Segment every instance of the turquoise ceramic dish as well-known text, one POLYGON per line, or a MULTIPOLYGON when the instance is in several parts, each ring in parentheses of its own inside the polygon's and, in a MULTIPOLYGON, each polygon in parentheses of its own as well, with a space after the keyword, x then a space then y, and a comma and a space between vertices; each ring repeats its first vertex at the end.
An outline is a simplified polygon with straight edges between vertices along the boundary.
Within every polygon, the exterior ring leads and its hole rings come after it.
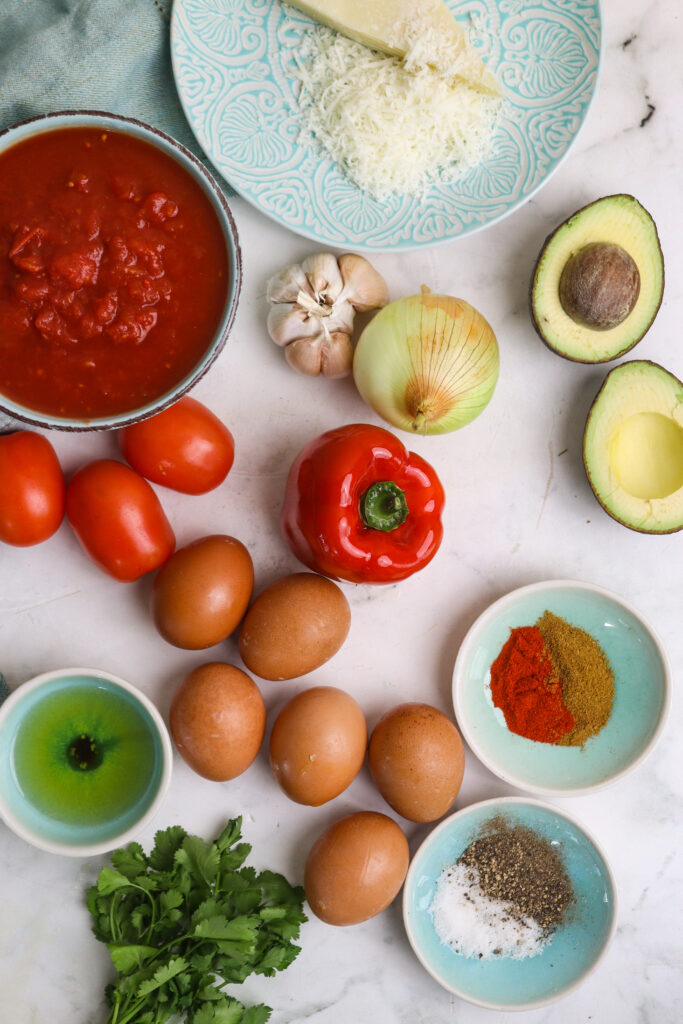
POLYGON ((73 668, 45 673, 17 687, 0 707, 0 819, 24 840, 48 852, 81 857, 101 854, 129 842, 156 815, 170 784, 173 755, 168 731, 157 709, 147 697, 125 680, 100 670, 73 668), (101 734, 103 754, 95 772, 76 774, 76 786, 69 788, 68 805, 59 806, 61 777, 74 769, 64 756, 67 744, 60 741, 61 730, 69 741, 78 738, 70 733, 82 728, 83 695, 96 695, 97 704, 90 703, 85 717, 94 733, 101 734), (59 780, 57 787, 45 782, 45 764, 59 780), (120 755, 121 749, 130 751, 132 742, 135 753, 132 763, 120 755), (97 773, 107 770, 104 787, 97 788, 97 773), (42 744, 27 745, 37 734, 45 738, 42 744), (37 772, 37 764, 42 772, 39 785, 30 777, 37 772), (42 714, 41 732, 35 733, 36 723, 42 714), (112 810, 103 810, 106 799, 111 802, 112 810))
POLYGON ((613 593, 593 585, 574 581, 548 581, 517 589, 493 604, 472 626, 459 649, 453 676, 453 700, 456 717, 462 732, 474 754, 495 774, 513 785, 538 794, 574 796, 606 786, 640 764, 654 746, 664 727, 670 701, 670 671, 666 654, 659 639, 637 610, 613 593), (502 712, 493 705, 490 694, 490 667, 508 638, 511 628, 534 624, 546 609, 591 634, 602 647, 615 673, 615 697, 611 716, 602 730, 581 748, 538 743, 516 735, 507 730, 502 712))
POLYGON ((213 337, 207 339, 205 351, 190 372, 171 388, 144 405, 118 414, 87 419, 49 414, 22 405, 0 394, 0 431, 15 427, 1 414, 42 427, 74 431, 116 429, 148 417, 173 404, 205 374, 219 354, 225 344, 236 314, 241 285, 242 268, 241 253, 236 225, 221 189, 200 161, 177 141, 159 130, 135 119, 107 112, 82 110, 54 112, 24 121, 0 132, 0 152, 32 136, 62 128, 98 128, 132 135, 159 149, 181 166, 196 181, 210 202, 221 228, 227 251, 229 274, 222 315, 213 337))
POLYGON ((275 0, 175 0, 171 25, 171 52, 176 83, 186 115, 197 139, 218 170, 242 196, 275 221, 297 233, 328 245, 371 251, 396 251, 428 247, 469 235, 502 219, 529 199, 559 166, 576 138, 598 86, 602 46, 602 20, 599 0, 540 0, 532 5, 519 0, 445 0, 499 78, 508 100, 506 112, 497 129, 494 154, 453 185, 434 184, 423 201, 399 196, 380 203, 357 188, 332 160, 302 143, 294 81, 290 71, 303 33, 312 26, 309 18, 275 0))
POLYGON ((403 915, 408 938, 417 957, 440 985, 464 999, 485 1007, 501 1010, 529 1010, 544 1005, 566 994, 594 970, 604 954, 615 931, 617 899, 614 880, 605 856, 595 841, 575 819, 540 801, 517 798, 502 798, 482 802, 461 810, 444 821, 429 834, 413 858, 405 881, 403 897, 403 915), (430 909, 439 876, 444 868, 453 864, 476 837, 479 828, 499 813, 513 823, 528 826, 558 846, 575 895, 575 903, 570 907, 565 920, 539 955, 523 959, 477 959, 464 957, 440 941, 433 925, 430 909))

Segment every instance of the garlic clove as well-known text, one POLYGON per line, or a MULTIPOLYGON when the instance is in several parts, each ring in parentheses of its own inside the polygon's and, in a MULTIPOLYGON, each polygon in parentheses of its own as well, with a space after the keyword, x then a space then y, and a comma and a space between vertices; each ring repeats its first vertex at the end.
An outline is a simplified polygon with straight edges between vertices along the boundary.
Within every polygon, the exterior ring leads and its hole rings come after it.
POLYGON ((297 339, 285 347, 285 357, 289 365, 298 372, 311 376, 316 376, 321 372, 324 337, 322 333, 316 337, 297 339))
POLYGON ((308 257, 301 263, 301 268, 307 278, 316 300, 322 306, 332 306, 342 291, 343 281, 338 262, 334 255, 327 253, 319 253, 308 257))
POLYGON ((267 320, 267 330, 272 340, 278 345, 285 346, 300 338, 309 338, 321 333, 320 319, 311 316, 297 304, 281 303, 272 306, 269 312, 267 320))
POLYGON ((353 347, 350 336, 341 331, 327 336, 322 333, 315 337, 298 339, 286 346, 285 356, 290 366, 299 372, 311 376, 320 374, 329 378, 339 378, 348 375, 351 371, 353 359, 353 347))
POLYGON ((304 271, 300 265, 292 264, 282 269, 267 282, 267 300, 271 303, 296 303, 300 293, 307 295, 310 299, 314 299, 313 291, 304 271))
POLYGON ((338 263, 343 282, 343 298, 352 304, 356 311, 363 312, 382 307, 387 304, 389 298, 387 285, 383 278, 365 258, 356 254, 349 253, 343 255, 339 258, 338 263))
POLYGON ((353 361, 353 345, 349 334, 340 332, 334 332, 322 347, 321 371, 326 378, 340 378, 350 374, 353 361))

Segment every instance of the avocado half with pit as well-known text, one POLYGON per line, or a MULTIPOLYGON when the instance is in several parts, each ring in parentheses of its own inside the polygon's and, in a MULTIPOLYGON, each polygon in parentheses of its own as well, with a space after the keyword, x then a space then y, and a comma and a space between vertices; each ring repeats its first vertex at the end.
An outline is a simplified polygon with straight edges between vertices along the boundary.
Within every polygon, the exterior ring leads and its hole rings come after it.
POLYGON ((683 384, 667 370, 653 362, 633 360, 615 367, 607 376, 591 408, 584 433, 583 454, 586 473, 596 497, 607 513, 622 524, 636 531, 651 533, 670 533, 683 529, 683 384))
POLYGON ((533 274, 530 295, 531 314, 534 327, 546 345, 558 354, 573 361, 595 363, 612 360, 631 349, 649 329, 661 304, 664 284, 664 264, 655 222, 643 206, 631 195, 620 194, 601 198, 576 212, 546 239, 533 274))

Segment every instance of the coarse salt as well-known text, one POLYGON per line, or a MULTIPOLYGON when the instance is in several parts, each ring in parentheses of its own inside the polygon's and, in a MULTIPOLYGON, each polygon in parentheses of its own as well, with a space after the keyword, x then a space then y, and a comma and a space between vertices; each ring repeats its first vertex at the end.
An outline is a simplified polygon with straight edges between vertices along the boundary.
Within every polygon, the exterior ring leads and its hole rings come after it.
POLYGON ((516 918, 511 915, 511 904, 487 896, 480 887, 478 869, 462 863, 456 863, 443 870, 438 880, 430 911, 437 934, 441 942, 452 947, 454 951, 468 958, 489 959, 503 957, 518 959, 536 956, 542 952, 549 940, 538 923, 530 918, 516 918))

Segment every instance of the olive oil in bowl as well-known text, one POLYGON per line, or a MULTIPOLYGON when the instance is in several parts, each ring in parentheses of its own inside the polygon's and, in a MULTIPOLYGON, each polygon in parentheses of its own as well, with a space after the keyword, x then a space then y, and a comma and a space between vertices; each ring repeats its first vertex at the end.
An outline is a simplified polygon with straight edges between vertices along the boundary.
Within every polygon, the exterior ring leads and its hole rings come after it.
MULTIPOLYGON (((116 844, 147 816, 167 782, 170 769, 170 746, 165 728, 157 712, 143 696, 122 681, 106 674, 73 670, 56 678, 40 678, 17 689, 2 710, 0 720, 0 812, 14 830, 40 845, 76 847, 99 845, 98 853, 116 844)), ((68 848, 58 852, 77 852, 68 848)))

